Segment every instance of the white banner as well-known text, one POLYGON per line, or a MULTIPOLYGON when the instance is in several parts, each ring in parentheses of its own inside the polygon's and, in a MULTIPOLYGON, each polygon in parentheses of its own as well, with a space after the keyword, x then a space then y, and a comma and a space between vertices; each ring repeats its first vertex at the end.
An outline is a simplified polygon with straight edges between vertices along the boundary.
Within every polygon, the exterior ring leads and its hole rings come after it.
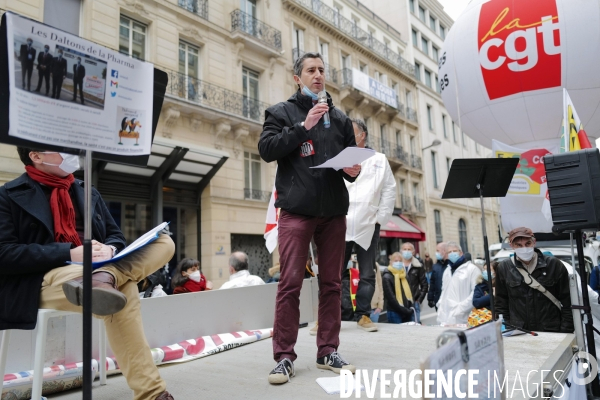
POLYGON ((10 108, 10 124, 9 135, 40 143, 124 155, 150 155, 151 143, 153 93, 153 65, 127 56, 81 38, 14 14, 6 13, 9 62, 10 108), (51 93, 31 91, 38 85, 38 72, 31 73, 37 66, 46 45, 53 60, 48 67, 51 71, 51 93))
POLYGON ((558 153, 560 144, 559 139, 549 142, 537 142, 524 144, 523 147, 513 147, 495 140, 492 141, 492 150, 495 158, 519 158, 520 160, 506 197, 500 199, 501 212, 503 229, 507 232, 517 227, 526 226, 536 232, 552 232, 552 221, 547 219, 542 212, 542 207, 547 189, 545 169, 543 165, 543 156, 547 154, 558 153))

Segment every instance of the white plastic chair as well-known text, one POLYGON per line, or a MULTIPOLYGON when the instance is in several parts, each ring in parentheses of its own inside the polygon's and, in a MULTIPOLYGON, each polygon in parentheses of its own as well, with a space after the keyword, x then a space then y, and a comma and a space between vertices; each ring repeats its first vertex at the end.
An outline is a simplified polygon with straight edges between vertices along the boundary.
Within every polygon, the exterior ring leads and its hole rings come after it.
MULTIPOLYGON (((44 366, 48 320, 53 317, 60 317, 70 315, 81 315, 72 312, 49 309, 39 309, 38 313, 36 342, 34 358, 34 363, 32 389, 32 399, 42 399, 43 372, 44 366)), ((99 320, 99 361, 100 385, 106 385, 106 334, 103 320, 99 320)), ((3 379, 5 372, 11 330, 3 331, 2 339, 0 343, 0 396, 3 388, 3 379)))

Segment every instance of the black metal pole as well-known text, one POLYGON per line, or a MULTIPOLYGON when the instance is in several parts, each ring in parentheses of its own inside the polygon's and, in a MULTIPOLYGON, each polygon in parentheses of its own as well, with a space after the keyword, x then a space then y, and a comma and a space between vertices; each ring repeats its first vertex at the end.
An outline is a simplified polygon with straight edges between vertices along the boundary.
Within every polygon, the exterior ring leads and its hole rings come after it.
MULTIPOLYGON (((82 355, 83 361, 82 369, 83 381, 83 400, 92 400, 92 383, 93 379, 92 370, 92 295, 91 291, 92 287, 92 245, 91 222, 92 167, 92 152, 87 149, 85 153, 84 174, 84 247, 83 280, 83 351, 82 355)), ((101 360, 99 362, 106 362, 101 360)))
MULTIPOLYGON (((587 274, 585 268, 585 263, 583 247, 582 233, 580 229, 575 231, 579 269, 579 273, 581 284, 583 303, 583 308, 585 320, 584 324, 586 327, 585 332, 586 330, 587 353, 591 355, 595 359, 597 359, 595 344, 593 321, 591 312, 590 303, 587 287, 587 274)), ((597 374, 591 383, 591 388, 593 396, 600 396, 600 381, 597 374)))
POLYGON ((487 266, 488 278, 488 290, 490 298, 490 306, 493 320, 497 319, 496 318, 494 306, 494 301, 492 280, 491 267, 487 234, 486 228, 485 217, 484 205, 483 194, 483 188, 481 184, 477 184, 477 189, 479 190, 481 207, 482 216, 481 217, 482 228, 484 243, 484 247, 485 261, 487 266))

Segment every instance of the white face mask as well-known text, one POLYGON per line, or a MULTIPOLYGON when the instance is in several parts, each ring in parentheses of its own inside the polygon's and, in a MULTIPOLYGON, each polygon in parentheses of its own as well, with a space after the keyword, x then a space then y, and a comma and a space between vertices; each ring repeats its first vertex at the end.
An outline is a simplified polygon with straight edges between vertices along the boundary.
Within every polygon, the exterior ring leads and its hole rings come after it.
POLYGON ((514 249, 515 253, 518 257, 520 259, 524 261, 529 261, 533 258, 534 252, 534 248, 532 247, 521 247, 523 248, 518 248, 514 249))
POLYGON ((201 276, 200 271, 197 270, 192 273, 190 273, 187 275, 189 279, 194 280, 192 281, 199 282, 201 278, 201 276))
MULTIPOLYGON (((60 154, 63 160, 60 165, 43 162, 43 164, 52 166, 56 166, 64 172, 68 174, 71 174, 76 171, 80 169, 79 156, 65 153, 57 153, 60 154)), ((55 154, 58 152, 42 152, 45 154, 55 154)))

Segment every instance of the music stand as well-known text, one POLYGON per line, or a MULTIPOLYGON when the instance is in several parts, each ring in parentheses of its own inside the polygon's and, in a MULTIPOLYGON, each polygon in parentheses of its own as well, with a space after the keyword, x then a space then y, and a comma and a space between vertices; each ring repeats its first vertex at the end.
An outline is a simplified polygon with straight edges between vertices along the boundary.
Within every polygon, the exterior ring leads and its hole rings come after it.
MULTIPOLYGON (((505 197, 519 162, 519 158, 493 158, 491 159, 457 159, 453 161, 442 197, 442 199, 461 198, 480 198, 482 217, 481 221, 484 243, 485 260, 487 265, 489 294, 493 294, 489 249, 486 229, 483 197, 505 197)), ((489 295, 493 321, 496 317, 495 313, 493 295, 489 295)))

